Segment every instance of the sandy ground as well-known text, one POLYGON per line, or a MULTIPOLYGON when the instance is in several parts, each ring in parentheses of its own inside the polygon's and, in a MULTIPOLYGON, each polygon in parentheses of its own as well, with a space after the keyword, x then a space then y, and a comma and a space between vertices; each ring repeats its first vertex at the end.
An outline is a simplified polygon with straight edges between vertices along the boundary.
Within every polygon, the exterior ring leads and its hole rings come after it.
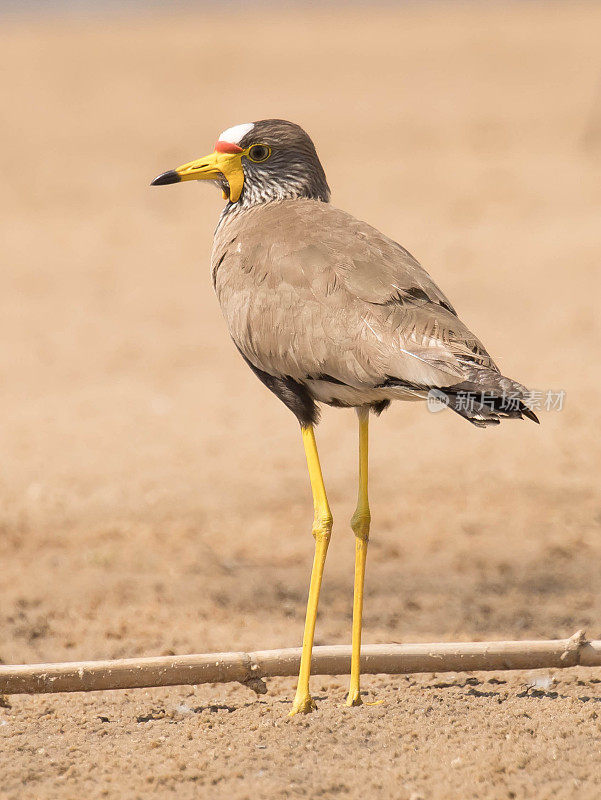
MULTIPOLYGON (((482 432, 449 412, 432 415, 423 406, 397 404, 372 427, 372 527, 364 631, 367 642, 563 637, 585 627, 590 638, 601 638, 599 440, 601 142, 596 139, 593 106, 601 69, 598 44, 601 6, 572 4, 408 8, 396 11, 281 12, 266 10, 225 18, 214 14, 60 22, 12 20, 1 27, 2 71, 0 218, 2 233, 0 491, 0 657, 5 664, 299 645, 312 551, 310 495, 296 422, 243 365, 228 338, 208 277, 208 253, 221 200, 211 186, 147 187, 156 173, 208 152, 220 129, 251 119, 280 115, 302 123, 315 138, 334 191, 334 202, 393 235, 421 258, 508 374, 539 390, 566 391, 565 409, 541 413, 542 425, 513 422, 482 432)), ((260 700, 239 685, 11 699, 0 711, 1 800, 65 798, 412 798, 598 798, 601 793, 601 674, 577 670, 541 677, 515 673, 365 679, 367 696, 385 703, 353 710, 343 708, 345 679, 314 679, 318 713, 287 721, 293 680, 273 680, 260 700)), ((348 523, 356 494, 354 414, 327 409, 318 435, 335 521, 317 635, 317 643, 346 643, 350 636, 353 540, 348 523)))

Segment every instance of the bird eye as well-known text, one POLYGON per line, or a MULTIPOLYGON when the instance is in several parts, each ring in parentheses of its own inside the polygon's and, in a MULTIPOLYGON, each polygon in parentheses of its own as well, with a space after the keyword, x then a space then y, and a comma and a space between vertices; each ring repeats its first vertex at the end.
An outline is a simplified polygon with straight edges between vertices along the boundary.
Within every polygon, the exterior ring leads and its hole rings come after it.
POLYGON ((256 163, 264 162, 270 157, 271 153, 271 148, 266 145, 260 144, 251 146, 248 152, 248 158, 252 161, 256 163))

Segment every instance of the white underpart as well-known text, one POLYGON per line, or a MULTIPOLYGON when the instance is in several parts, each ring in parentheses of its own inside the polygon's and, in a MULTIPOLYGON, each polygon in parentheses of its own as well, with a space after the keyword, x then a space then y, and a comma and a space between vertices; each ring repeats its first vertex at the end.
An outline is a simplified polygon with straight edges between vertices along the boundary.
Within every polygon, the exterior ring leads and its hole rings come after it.
POLYGON ((252 123, 244 123, 228 128, 219 135, 219 141, 227 142, 233 144, 239 144, 242 138, 252 130, 255 125, 252 123))
POLYGON ((328 381, 316 379, 306 379, 305 382, 310 393, 317 401, 328 403, 333 401, 348 406, 358 406, 380 402, 384 400, 404 400, 408 401, 425 400, 427 396, 427 391, 412 390, 401 387, 386 387, 382 388, 360 387, 355 387, 333 383, 328 381))

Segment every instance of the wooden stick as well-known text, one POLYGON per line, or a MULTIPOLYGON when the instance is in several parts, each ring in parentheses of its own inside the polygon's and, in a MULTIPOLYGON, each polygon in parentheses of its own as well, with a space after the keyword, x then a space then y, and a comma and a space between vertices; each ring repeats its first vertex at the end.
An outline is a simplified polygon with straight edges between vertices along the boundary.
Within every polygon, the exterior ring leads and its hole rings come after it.
MULTIPOLYGON (((300 648, 250 652, 240 652, 46 664, 0 665, 0 694, 27 694, 125 689, 177 685, 195 685, 205 683, 242 682, 260 694, 267 690, 261 678, 297 675, 300 658, 300 648)), ((570 638, 561 640, 367 645, 362 648, 362 672, 366 674, 405 674, 410 673, 555 669, 577 666, 601 666, 601 640, 587 642, 583 631, 579 631, 570 638)), ((350 646, 324 646, 313 649, 312 673, 318 675, 340 675, 349 673, 351 650, 350 646)))

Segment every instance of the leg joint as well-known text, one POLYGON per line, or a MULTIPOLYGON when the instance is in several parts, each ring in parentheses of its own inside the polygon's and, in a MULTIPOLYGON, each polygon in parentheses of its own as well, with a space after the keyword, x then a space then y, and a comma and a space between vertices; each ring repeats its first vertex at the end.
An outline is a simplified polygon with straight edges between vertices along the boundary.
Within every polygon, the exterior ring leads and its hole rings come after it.
POLYGON ((369 536, 371 516, 369 511, 356 511, 351 520, 351 526, 357 538, 367 541, 369 536))
POLYGON ((320 514, 315 516, 313 523, 312 534, 317 539, 324 539, 329 541, 333 522, 332 514, 320 514))

